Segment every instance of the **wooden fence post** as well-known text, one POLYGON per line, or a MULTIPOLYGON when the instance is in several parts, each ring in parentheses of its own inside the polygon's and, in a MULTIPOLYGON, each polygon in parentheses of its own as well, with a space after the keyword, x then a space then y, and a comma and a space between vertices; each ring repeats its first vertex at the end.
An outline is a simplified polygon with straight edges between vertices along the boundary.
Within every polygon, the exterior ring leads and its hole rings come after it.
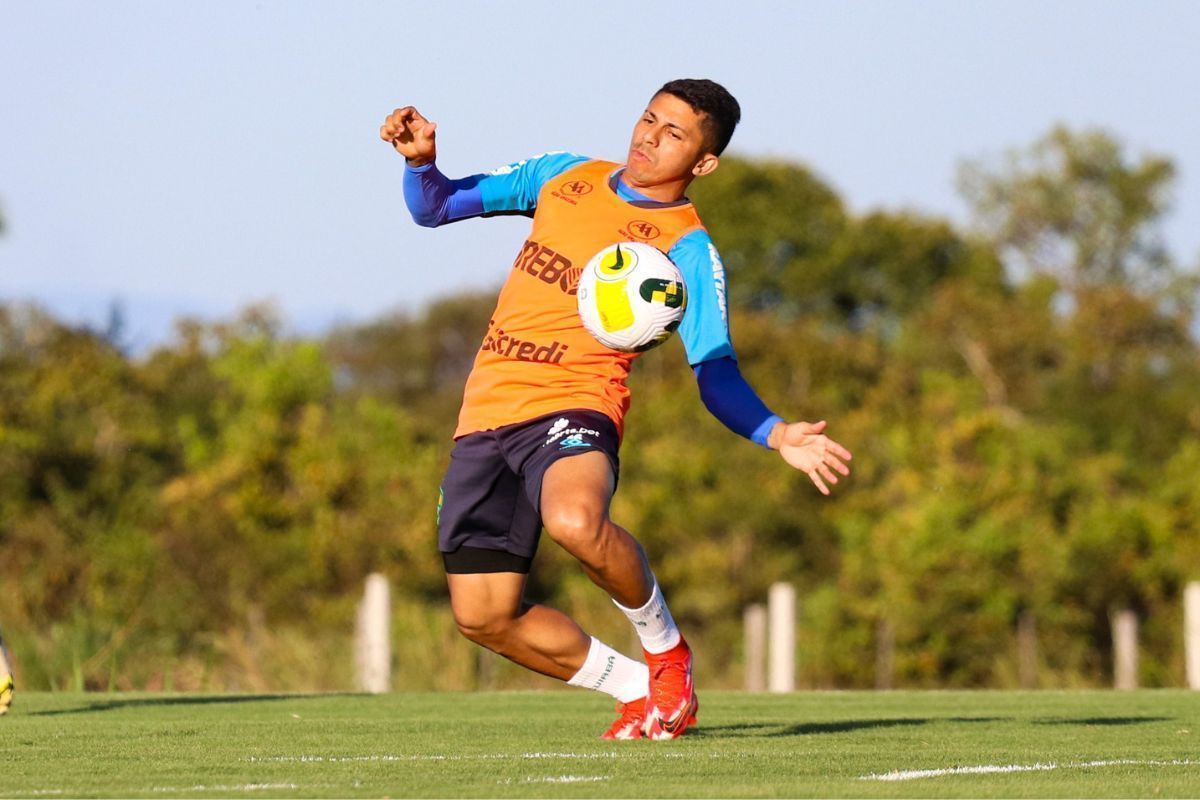
POLYGON ((1114 659, 1114 688, 1123 690, 1136 689, 1138 685, 1138 619, 1136 613, 1129 609, 1120 609, 1112 618, 1112 632, 1114 659))
POLYGON ((766 687, 765 673, 767 634, 767 609, 761 604, 752 604, 744 610, 745 677, 745 690, 751 692, 763 692, 766 687))
POLYGON ((774 583, 770 588, 768 602, 769 628, 769 653, 768 690, 773 693, 787 693, 795 690, 795 645, 796 596, 794 588, 790 583, 774 583))
POLYGON ((384 693, 391 689, 391 637, 390 590, 387 578, 378 572, 367 576, 363 598, 358 608, 355 647, 358 685, 361 690, 372 693, 384 693))
POLYGON ((1188 686, 1194 690, 1200 690, 1200 582, 1190 582, 1186 587, 1184 592, 1185 644, 1185 653, 1186 669, 1188 686))

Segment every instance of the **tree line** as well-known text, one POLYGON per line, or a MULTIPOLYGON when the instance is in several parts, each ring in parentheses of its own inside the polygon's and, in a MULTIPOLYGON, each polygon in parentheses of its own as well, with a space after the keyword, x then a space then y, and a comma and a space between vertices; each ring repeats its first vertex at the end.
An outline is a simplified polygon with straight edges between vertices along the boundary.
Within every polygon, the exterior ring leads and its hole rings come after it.
MULTIPOLYGON (((614 517, 643 540, 709 686, 741 684, 741 611, 777 580, 791 580, 799 592, 798 679, 802 687, 1089 686, 1111 681, 1110 614, 1131 607, 1143 620, 1142 682, 1153 686, 1183 683, 1181 593, 1200 573, 1200 353, 1196 333, 1197 269, 1178 264, 1160 236, 1175 170, 1167 157, 1130 155, 1108 132, 1059 129, 1025 149, 962 168, 959 185, 973 215, 969 227, 913 211, 852 212, 832 188, 800 163, 732 158, 694 188, 694 198, 725 259, 734 340, 744 372, 769 405, 791 418, 828 419, 834 436, 855 451, 854 476, 827 500, 772 454, 734 437, 704 411, 678 340, 638 360, 614 517), (1020 662, 1019 637, 1033 644, 1034 678, 1020 662)), ((544 686, 548 682, 478 654, 453 630, 436 546, 435 507, 462 387, 495 301, 491 291, 447 297, 414 314, 395 314, 312 338, 289 336, 271 308, 253 307, 224 322, 179 321, 173 340, 142 356, 125 353, 118 334, 70 325, 33 306, 0 304, 0 623, 27 688, 343 689, 352 687, 351 626, 365 575, 382 570, 394 586, 397 689, 544 686)), ((535 564, 529 593, 573 613, 590 631, 632 650, 629 626, 571 560, 546 540, 535 564)))

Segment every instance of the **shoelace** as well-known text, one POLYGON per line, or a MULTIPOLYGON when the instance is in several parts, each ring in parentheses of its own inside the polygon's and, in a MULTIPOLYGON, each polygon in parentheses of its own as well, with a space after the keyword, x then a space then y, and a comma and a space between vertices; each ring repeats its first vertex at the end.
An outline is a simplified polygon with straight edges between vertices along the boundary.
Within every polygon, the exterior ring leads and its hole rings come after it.
POLYGON ((614 732, 619 730, 630 724, 639 723, 644 718, 645 706, 644 701, 640 708, 636 700, 629 703, 622 703, 618 701, 615 706, 615 710, 621 715, 609 729, 614 732))
POLYGON ((687 670, 684 662, 671 660, 658 665, 653 674, 654 681, 660 683, 667 683, 672 694, 681 694, 686 685, 687 670), (677 674, 668 676, 668 669, 677 674))

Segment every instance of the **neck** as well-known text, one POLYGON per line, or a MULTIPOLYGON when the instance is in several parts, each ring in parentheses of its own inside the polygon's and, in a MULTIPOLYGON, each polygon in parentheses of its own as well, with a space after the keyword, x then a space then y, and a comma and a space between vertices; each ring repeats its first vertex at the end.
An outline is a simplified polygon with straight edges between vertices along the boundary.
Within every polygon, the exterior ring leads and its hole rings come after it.
POLYGON ((639 182, 630 175, 627 169, 621 172, 620 178, 626 185, 652 200, 659 202, 674 202, 684 198, 686 190, 692 181, 692 176, 664 183, 654 184, 646 184, 639 182))

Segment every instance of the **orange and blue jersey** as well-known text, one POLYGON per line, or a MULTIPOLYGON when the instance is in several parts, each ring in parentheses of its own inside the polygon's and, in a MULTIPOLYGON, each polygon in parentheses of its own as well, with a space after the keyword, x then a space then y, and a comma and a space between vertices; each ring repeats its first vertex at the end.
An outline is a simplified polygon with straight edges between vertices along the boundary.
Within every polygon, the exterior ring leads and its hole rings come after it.
POLYGON ((705 406, 732 430, 763 445, 778 416, 772 415, 738 371, 728 326, 724 269, 717 250, 690 201, 660 203, 640 195, 621 181, 621 165, 566 153, 551 153, 508 165, 493 172, 450 181, 432 164, 405 170, 405 199, 417 223, 430 227, 470 217, 514 212, 534 217, 531 233, 514 260, 466 386, 455 438, 571 408, 588 408, 608 415, 621 431, 630 400, 626 380, 634 355, 605 348, 586 332, 577 316, 575 292, 582 268, 595 252, 616 241, 644 241, 665 251, 682 271, 690 300, 679 330, 690 364, 694 367, 705 406))

